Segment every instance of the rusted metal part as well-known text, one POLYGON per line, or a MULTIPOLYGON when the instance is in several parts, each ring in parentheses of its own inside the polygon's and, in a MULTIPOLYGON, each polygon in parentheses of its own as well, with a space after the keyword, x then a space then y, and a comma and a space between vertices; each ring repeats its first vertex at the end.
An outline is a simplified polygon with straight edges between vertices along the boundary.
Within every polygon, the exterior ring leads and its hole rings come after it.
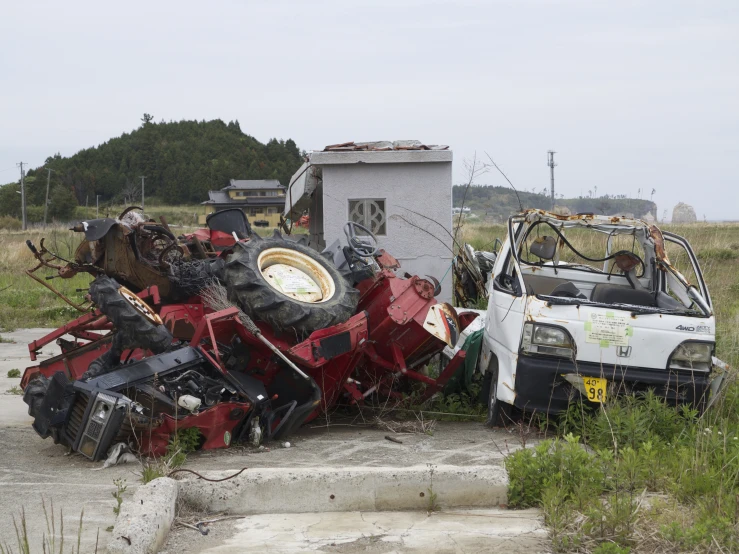
POLYGON ((397 259, 392 256, 383 249, 380 249, 375 257, 376 262, 377 262, 381 269, 394 270, 400 268, 400 264, 397 259))
POLYGON ((664 238, 660 229, 655 225, 649 225, 649 233, 654 243, 655 247, 655 254, 658 260, 663 261, 669 264, 669 260, 665 250, 664 238))
POLYGON ((603 224, 631 226, 646 228, 650 226, 645 221, 632 218, 628 218, 619 216, 608 216, 589 213, 582 213, 570 215, 564 215, 536 208, 531 208, 513 217, 523 217, 528 220, 534 215, 546 219, 550 219, 562 221, 581 221, 590 224, 603 224))
POLYGON ((34 272, 44 266, 40 265, 35 268, 30 270, 25 270, 25 273, 34 280, 49 290, 66 303, 77 310, 84 313, 84 312, 88 311, 92 304, 89 300, 84 300, 79 303, 75 303, 54 287, 35 275, 34 272))
POLYGON ((414 283, 414 287, 418 293, 422 298, 429 299, 434 297, 434 293, 435 287, 431 282, 425 279, 416 279, 414 283))
POLYGON ((427 387, 421 396, 422 401, 427 399, 437 392, 443 390, 446 385, 462 365, 466 358, 466 351, 460 350, 449 362, 436 379, 433 387, 431 386, 427 387))
POLYGON ((238 322, 239 308, 233 307, 205 315, 200 321, 190 342, 191 346, 199 349, 204 356, 215 366, 220 369, 223 373, 228 373, 224 365, 223 365, 214 328, 216 323, 226 321, 233 321, 238 322), (207 348, 204 344, 208 344, 207 348))

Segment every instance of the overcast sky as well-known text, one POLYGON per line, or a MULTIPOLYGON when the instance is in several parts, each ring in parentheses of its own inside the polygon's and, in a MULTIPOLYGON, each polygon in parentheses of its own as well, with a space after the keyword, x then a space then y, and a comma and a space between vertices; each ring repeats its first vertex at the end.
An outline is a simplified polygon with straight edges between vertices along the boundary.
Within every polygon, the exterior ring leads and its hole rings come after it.
MULTIPOLYGON (((155 120, 206 119, 239 120, 242 130, 264 142, 273 137, 294 139, 306 151, 342 141, 410 139, 450 145, 454 152, 454 182, 465 181, 463 160, 489 153, 521 190, 549 186, 546 150, 557 150, 556 187, 565 196, 587 195, 596 185, 598 193, 648 196, 655 187, 660 217, 680 200, 693 204, 700 219, 739 219, 739 1, 525 1, 444 1, 384 0, 360 3, 346 1, 100 2, 3 2, 0 19, 0 184, 16 179, 18 160, 37 166, 55 151, 67 156, 139 126, 143 112, 154 114, 155 120)), ((477 179, 482 184, 506 184, 500 175, 492 172, 477 179)))

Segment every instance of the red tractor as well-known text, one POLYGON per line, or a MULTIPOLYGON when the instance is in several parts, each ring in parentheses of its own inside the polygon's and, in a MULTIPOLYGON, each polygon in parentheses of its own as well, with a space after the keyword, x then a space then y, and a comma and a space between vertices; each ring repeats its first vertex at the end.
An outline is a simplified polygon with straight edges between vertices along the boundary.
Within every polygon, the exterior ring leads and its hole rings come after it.
POLYGON ((77 306, 85 314, 29 345, 32 361, 41 348, 55 340, 63 352, 26 369, 21 385, 37 432, 94 460, 105 457, 110 447, 123 441, 142 454, 161 455, 177 429, 199 428, 202 448, 220 448, 248 440, 253 443, 283 437, 340 402, 361 403, 371 395, 399 396, 398 383, 410 380, 425 386, 425 398, 441 390, 463 363, 466 353, 460 350, 436 379, 426 375, 422 368, 447 345, 454 346, 460 333, 477 314, 458 314, 450 305, 437 303, 438 283, 415 276, 398 276, 399 262, 378 247, 372 232, 354 223, 346 224, 347 245, 322 254, 277 232, 266 239, 252 233, 244 214, 232 212, 208 219, 208 228, 176 238, 167 227, 136 216, 84 222, 75 228, 87 234, 73 261, 64 266, 56 265, 56 255, 29 244, 40 264, 28 273, 46 286, 34 273, 42 267, 53 268, 62 278, 84 270, 94 275, 87 298, 95 309, 77 306))

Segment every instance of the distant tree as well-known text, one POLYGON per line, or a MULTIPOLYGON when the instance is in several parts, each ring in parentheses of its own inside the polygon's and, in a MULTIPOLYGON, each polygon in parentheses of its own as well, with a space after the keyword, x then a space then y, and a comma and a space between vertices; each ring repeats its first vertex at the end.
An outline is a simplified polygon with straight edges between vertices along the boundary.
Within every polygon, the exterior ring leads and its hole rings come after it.
POLYGON ((596 208, 600 211, 601 214, 605 215, 610 208, 611 204, 610 203, 606 197, 602 198, 604 199, 600 199, 600 201, 596 204, 596 208))
POLYGON ((69 189, 63 186, 57 186, 50 192, 49 217, 62 221, 68 221, 74 217, 75 208, 78 204, 74 193, 69 189))
MULTIPOLYGON (((83 204, 86 197, 93 198, 99 193, 101 202, 118 201, 136 202, 140 196, 140 175, 146 175, 146 196, 158 197, 173 203, 188 203, 201 202, 207 198, 207 191, 227 185, 230 179, 258 179, 277 178, 284 186, 302 163, 302 154, 294 141, 273 139, 265 144, 242 132, 237 121, 227 124, 220 120, 155 123, 152 115, 145 113, 140 127, 95 147, 83 150, 66 159, 57 154, 47 159, 46 164, 55 170, 51 177, 51 188, 62 185, 74 193, 79 203, 83 204)), ((43 205, 47 173, 38 167, 35 171, 29 170, 29 175, 37 180, 29 185, 30 204, 43 205)))
POLYGON ((21 206, 20 183, 9 183, 0 187, 0 216, 5 215, 9 215, 15 217, 20 217, 21 213, 21 206))

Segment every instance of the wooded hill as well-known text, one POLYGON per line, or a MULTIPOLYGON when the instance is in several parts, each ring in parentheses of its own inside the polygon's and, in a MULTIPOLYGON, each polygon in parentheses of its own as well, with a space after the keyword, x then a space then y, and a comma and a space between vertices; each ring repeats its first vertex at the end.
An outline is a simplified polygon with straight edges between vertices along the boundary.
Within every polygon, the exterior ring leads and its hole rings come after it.
MULTIPOLYGON (((521 211, 518 199, 515 192, 509 187, 497 186, 476 186, 454 185, 453 190, 453 207, 460 207, 464 206, 470 208, 478 216, 492 219, 496 221, 503 221, 511 215, 521 211)), ((611 215, 619 215, 631 214, 637 218, 645 216, 648 212, 657 217, 656 204, 649 200, 629 198, 622 196, 604 195, 600 197, 556 198, 556 205, 568 208, 572 214, 579 213, 589 213, 611 215)), ((549 196, 545 194, 519 191, 520 202, 524 209, 533 208, 550 209, 551 205, 549 196)))
MULTIPOLYGON (((140 201, 141 175, 146 176, 145 198, 170 204, 199 203, 208 198, 207 191, 227 186, 230 179, 278 179, 284 186, 302 163, 302 154, 293 140, 271 140, 264 144, 241 131, 238 121, 226 123, 220 120, 206 121, 153 122, 151 116, 145 114, 140 127, 95 147, 85 149, 67 158, 58 154, 47 159, 44 166, 52 169, 50 215, 61 219, 78 204, 84 205, 87 199, 94 207, 96 195, 100 195, 100 203, 140 201)), ((43 207, 47 172, 41 167, 27 172, 27 206, 43 207)), ((17 182, 0 188, 0 214, 20 216, 20 198, 17 182)), ((39 210, 31 208, 28 212, 34 214, 39 210)))

